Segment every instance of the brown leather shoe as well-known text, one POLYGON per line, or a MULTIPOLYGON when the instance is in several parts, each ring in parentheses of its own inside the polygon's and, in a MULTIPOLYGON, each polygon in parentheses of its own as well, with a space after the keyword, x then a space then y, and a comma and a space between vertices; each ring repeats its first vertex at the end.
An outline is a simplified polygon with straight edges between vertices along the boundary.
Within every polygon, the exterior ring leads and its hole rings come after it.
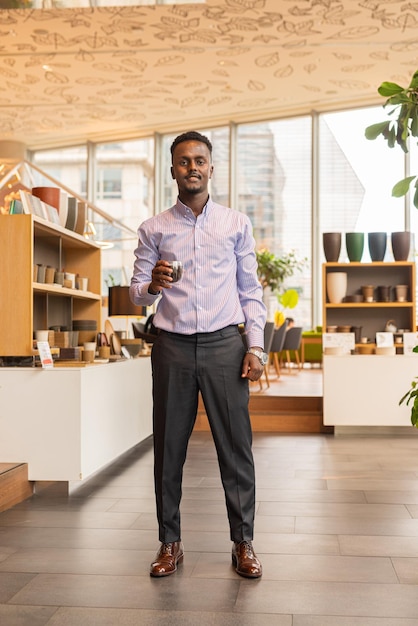
POLYGON ((251 541, 241 541, 243 542, 233 544, 232 553, 232 561, 237 573, 243 577, 252 578, 258 578, 262 576, 262 566, 254 551, 251 541))
POLYGON ((177 564, 183 560, 184 553, 182 541, 176 541, 178 542, 166 543, 162 543, 154 561, 151 565, 150 572, 150 576, 157 577, 167 576, 173 573, 177 570, 177 564))

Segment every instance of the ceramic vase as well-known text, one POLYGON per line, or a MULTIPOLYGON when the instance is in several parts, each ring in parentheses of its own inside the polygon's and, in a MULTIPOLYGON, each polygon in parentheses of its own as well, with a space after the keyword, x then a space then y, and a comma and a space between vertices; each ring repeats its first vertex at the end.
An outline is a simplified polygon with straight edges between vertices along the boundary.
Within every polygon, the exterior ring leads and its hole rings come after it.
POLYGON ((49 205, 56 208, 59 212, 60 206, 60 189, 56 187, 33 187, 31 191, 33 195, 38 197, 44 202, 49 205))
POLYGON ((408 285, 397 285, 395 286, 395 290, 396 298, 397 302, 404 302, 408 300, 408 285))
POLYGON ((330 303, 341 303, 346 295, 347 289, 347 272, 328 272, 326 282, 327 293, 328 299, 330 303))
POLYGON ((390 302, 391 288, 392 287, 388 286, 379 285, 377 288, 378 297, 378 301, 381 302, 390 302))
POLYGON ((328 232, 323 234, 323 247, 325 258, 327 262, 338 262, 341 249, 342 236, 340 232, 328 232))
POLYGON ((364 247, 364 233, 356 232, 347 232, 345 237, 346 241, 346 249, 348 258, 350 262, 360 262, 362 258, 364 247))
POLYGON ((387 232, 369 232, 368 235, 368 245, 370 256, 372 262, 379 262, 383 261, 385 256, 387 244, 387 232))
POLYGON ((411 233, 408 231, 401 231, 397 232, 391 232, 391 239, 393 256, 395 261, 406 261, 409 255, 411 240, 411 233))
POLYGON ((372 285, 363 285, 361 288, 365 303, 366 302, 373 302, 374 298, 374 286, 372 285))

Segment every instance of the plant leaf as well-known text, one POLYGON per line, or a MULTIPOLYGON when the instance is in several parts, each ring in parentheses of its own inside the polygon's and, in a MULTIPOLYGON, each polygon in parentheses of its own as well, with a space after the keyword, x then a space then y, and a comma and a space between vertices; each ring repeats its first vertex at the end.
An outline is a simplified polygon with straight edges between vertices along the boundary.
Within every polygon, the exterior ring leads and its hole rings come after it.
POLYGON ((365 135, 367 139, 372 140, 376 139, 379 135, 384 133, 384 132, 389 130, 390 123, 391 122, 387 121, 386 122, 382 122, 368 126, 365 130, 365 135))
POLYGON ((395 197, 401 197, 405 195, 409 190, 411 182, 417 178, 416 176, 410 176, 397 182, 392 189, 392 196, 395 197))
POLYGON ((418 69, 413 75, 413 76, 409 85, 409 89, 411 89, 413 90, 418 88, 418 69))
POLYGON ((411 126, 410 131, 412 136, 414 137, 418 137, 418 112, 415 106, 415 108, 411 116, 411 126))
POLYGON ((384 106, 390 105, 394 105, 396 106, 408 103, 410 102, 410 99, 408 95, 402 92, 394 95, 390 97, 387 101, 384 106))
POLYGON ((378 91, 379 94, 385 97, 389 97, 404 90, 404 88, 395 83, 386 81, 379 86, 378 91))

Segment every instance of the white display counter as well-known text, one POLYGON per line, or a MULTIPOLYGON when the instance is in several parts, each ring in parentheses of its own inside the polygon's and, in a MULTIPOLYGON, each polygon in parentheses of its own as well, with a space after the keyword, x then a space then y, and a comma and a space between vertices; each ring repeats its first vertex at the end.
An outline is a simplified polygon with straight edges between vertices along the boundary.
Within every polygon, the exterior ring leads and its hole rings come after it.
POLYGON ((149 356, 105 364, 91 365, 84 367, 56 367, 52 369, 30 368, 0 368, 0 458, 2 462, 24 462, 28 464, 29 480, 38 481, 79 481, 86 478, 152 434, 152 424, 151 365, 149 356))
POLYGON ((323 355, 323 417, 325 425, 336 426, 350 426, 409 427, 411 434, 415 434, 410 421, 410 407, 403 404, 399 407, 399 402, 408 390, 412 381, 418 376, 418 355, 402 355, 391 356, 369 355, 357 355, 339 356, 323 355))

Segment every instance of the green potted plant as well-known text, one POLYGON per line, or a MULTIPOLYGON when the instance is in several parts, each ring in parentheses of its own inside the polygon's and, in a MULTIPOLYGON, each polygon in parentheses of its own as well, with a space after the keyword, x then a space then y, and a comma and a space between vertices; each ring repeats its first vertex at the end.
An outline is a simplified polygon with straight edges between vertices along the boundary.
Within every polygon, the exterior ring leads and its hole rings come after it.
MULTIPOLYGON (((386 81, 382 83, 378 89, 379 94, 387 99, 383 107, 393 107, 388 114, 392 119, 371 125, 366 128, 365 135, 367 139, 374 140, 381 135, 391 149, 398 144, 406 154, 409 149, 409 141, 411 137, 418 138, 418 69, 414 73, 408 86, 404 87, 392 82, 386 81)), ((410 417, 412 425, 418 428, 418 377, 411 382, 410 388, 400 400, 399 405, 404 403, 409 406, 412 402, 410 417)), ((413 182, 415 190, 413 200, 414 207, 418 208, 418 175, 411 175, 397 182, 392 189, 392 196, 401 197, 407 194, 413 182)), ((414 346, 413 352, 418 353, 418 346, 414 346)))
POLYGON ((281 256, 276 255, 265 248, 256 251, 258 267, 258 277, 264 291, 267 287, 274 293, 278 292, 282 289, 285 279, 291 276, 297 271, 301 271, 305 265, 306 259, 299 259, 293 250, 281 256))
MULTIPOLYGON (((283 290, 283 284, 286 278, 291 277, 294 273, 303 269, 306 263, 306 258, 299 259, 294 250, 280 256, 273 253, 264 247, 256 252, 258 267, 258 277, 262 286, 264 291, 268 289, 276 295, 278 303, 284 308, 293 308, 297 305, 299 298, 298 292, 294 289, 283 290)), ((276 320, 280 319, 275 315, 276 320)))
MULTIPOLYGON (((411 137, 418 138, 418 70, 414 72, 408 87, 403 87, 393 82, 385 81, 378 87, 378 93, 387 99, 383 107, 393 107, 388 113, 391 119, 368 126, 365 131, 366 138, 372 140, 382 136, 387 143, 388 147, 392 148, 399 145, 406 154, 409 150, 408 141, 411 137)), ((418 175, 411 175, 397 182, 392 189, 392 196, 397 197, 405 196, 414 181, 415 190, 413 200, 414 206, 418 209, 418 175)))

